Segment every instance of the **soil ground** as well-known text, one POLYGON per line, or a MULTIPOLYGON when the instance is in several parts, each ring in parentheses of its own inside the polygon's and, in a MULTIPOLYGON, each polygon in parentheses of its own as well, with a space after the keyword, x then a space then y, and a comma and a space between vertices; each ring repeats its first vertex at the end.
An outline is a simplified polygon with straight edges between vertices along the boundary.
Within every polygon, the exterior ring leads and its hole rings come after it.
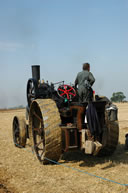
POLYGON ((25 109, 19 110, 5 110, 0 111, 0 193, 66 193, 108 193, 128 193, 128 186, 123 185, 128 183, 128 151, 124 150, 125 138, 125 134, 128 133, 128 103, 120 103, 115 105, 119 106, 118 107, 118 115, 120 130, 119 139, 119 143, 115 152, 111 157, 99 157, 85 156, 79 152, 65 153, 63 157, 58 162, 64 165, 57 165, 53 164, 47 165, 41 165, 37 159, 34 153, 32 153, 31 149, 28 144, 25 148, 21 149, 14 146, 12 136, 12 120, 15 115, 25 115, 25 109), (111 181, 104 180, 106 179, 111 181))

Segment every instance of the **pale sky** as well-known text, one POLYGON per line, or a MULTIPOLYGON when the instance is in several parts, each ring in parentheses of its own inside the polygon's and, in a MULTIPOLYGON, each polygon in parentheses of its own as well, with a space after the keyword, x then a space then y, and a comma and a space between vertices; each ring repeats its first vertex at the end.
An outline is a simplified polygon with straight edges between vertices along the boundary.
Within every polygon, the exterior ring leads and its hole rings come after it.
POLYGON ((0 92, 0 108, 17 106, 18 105, 26 105, 26 87, 28 79, 31 78, 31 64, 40 64, 41 72, 41 78, 50 82, 66 81, 64 83, 74 83, 77 73, 82 70, 82 64, 85 62, 89 62, 91 66, 91 70, 96 80, 93 87, 97 94, 106 96, 110 98, 113 92, 122 91, 128 100, 128 54, 126 54, 128 49, 128 0, 0 0, 0 92))

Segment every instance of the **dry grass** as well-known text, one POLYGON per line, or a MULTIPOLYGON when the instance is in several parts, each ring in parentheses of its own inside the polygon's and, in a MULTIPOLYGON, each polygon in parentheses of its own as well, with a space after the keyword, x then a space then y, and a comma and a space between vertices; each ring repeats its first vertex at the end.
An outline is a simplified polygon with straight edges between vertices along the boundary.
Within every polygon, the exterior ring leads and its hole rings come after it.
MULTIPOLYGON (((24 149, 19 149, 14 146, 12 139, 12 120, 14 115, 19 114, 24 114, 26 110, 22 109, 24 110, 0 111, 0 184, 4 184, 3 189, 0 185, 0 192, 4 192, 33 193, 83 193, 123 193, 128 192, 127 187, 111 182, 102 180, 102 179, 91 176, 85 173, 82 173, 66 167, 57 165, 41 165, 34 154, 33 155, 29 146, 24 149)), ((66 153, 59 162, 66 165, 66 166, 76 168, 83 171, 90 173, 94 175, 113 180, 122 184, 128 184, 128 152, 124 150, 125 134, 128 130, 128 103, 121 103, 117 104, 119 112, 119 121, 120 129, 119 144, 115 153, 110 157, 103 157, 105 158, 97 157, 85 156, 79 152, 66 153)))

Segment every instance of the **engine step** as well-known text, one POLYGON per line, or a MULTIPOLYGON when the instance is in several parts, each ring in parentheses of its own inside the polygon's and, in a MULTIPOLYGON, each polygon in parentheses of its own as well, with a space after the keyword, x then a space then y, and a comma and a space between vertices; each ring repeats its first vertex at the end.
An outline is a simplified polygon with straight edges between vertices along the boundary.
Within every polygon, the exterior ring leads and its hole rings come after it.
POLYGON ((70 146, 67 148, 71 149, 75 149, 79 147, 77 146, 70 146))

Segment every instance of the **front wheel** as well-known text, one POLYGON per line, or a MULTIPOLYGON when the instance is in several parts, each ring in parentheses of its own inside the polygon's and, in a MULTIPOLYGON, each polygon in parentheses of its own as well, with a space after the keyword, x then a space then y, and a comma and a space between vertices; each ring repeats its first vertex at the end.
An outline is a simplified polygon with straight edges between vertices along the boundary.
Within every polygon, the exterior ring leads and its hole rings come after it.
POLYGON ((26 131, 26 125, 24 117, 20 116, 15 116, 13 120, 13 124, 12 128, 13 134, 13 141, 16 147, 22 148, 25 147, 27 138, 26 131))

